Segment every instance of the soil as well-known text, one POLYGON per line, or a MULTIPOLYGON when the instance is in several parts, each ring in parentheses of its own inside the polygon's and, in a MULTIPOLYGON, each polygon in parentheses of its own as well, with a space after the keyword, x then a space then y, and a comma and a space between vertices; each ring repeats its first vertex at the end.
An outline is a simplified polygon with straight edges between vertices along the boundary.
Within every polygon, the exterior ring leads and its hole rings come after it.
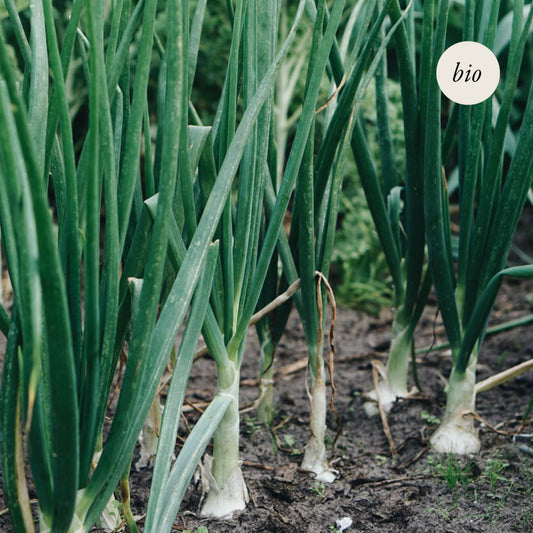
MULTIPOLYGON (((445 401, 444 384, 450 372, 450 356, 446 350, 423 352, 417 356, 418 377, 423 389, 415 398, 399 402, 388 416, 389 430, 398 453, 392 452, 379 418, 368 419, 363 412, 361 393, 372 389, 372 360, 386 361, 392 315, 386 310, 377 319, 352 310, 339 309, 335 329, 335 414, 331 409, 328 418, 328 448, 331 463, 338 472, 336 481, 326 486, 299 469, 308 433, 309 407, 305 364, 306 350, 305 340, 297 315, 293 313, 277 353, 274 420, 270 429, 258 423, 253 410, 242 414, 241 422, 241 453, 244 475, 250 495, 249 507, 229 520, 219 521, 201 519, 198 512, 201 501, 201 486, 190 483, 173 531, 193 530, 202 525, 211 533, 309 532, 314 533, 338 531, 335 522, 347 516, 353 524, 344 531, 392 533, 533 532, 533 458, 521 452, 513 442, 512 435, 533 433, 533 422, 530 417, 523 422, 533 391, 533 371, 478 396, 477 411, 484 421, 479 423, 482 452, 474 457, 461 458, 438 456, 429 449, 428 441, 443 413, 445 401), (293 364, 302 362, 295 372, 293 364)), ((478 381, 533 357, 533 327, 524 326, 487 337, 481 349, 478 368, 478 381)), ((533 282, 507 280, 502 287, 491 320, 495 324, 526 315, 533 292, 533 282)), ((216 389, 214 364, 206 357, 193 365, 187 401, 190 405, 211 400, 216 389)), ((241 404, 246 407, 257 398, 258 346, 255 333, 251 332, 242 370, 241 404)), ((444 331, 432 296, 418 328, 416 339, 417 349, 445 341, 444 331)), ((141 529, 150 487, 151 467, 136 471, 132 467, 131 480, 132 509, 141 529)), ((0 516, 0 532, 12 531, 8 516, 4 512, 0 516)), ((194 424, 197 413, 190 409, 184 414, 189 424, 194 424)), ((186 437, 186 425, 182 424, 180 435, 186 437)), ((529 233, 523 230, 524 239, 529 239, 529 233)))
MULTIPOLYGON (((525 374, 510 382, 478 396, 477 411, 486 423, 480 424, 481 454, 470 458, 439 457, 428 449, 428 440, 444 410, 445 398, 443 384, 450 371, 449 354, 444 350, 419 354, 418 375, 423 390, 416 398, 399 402, 387 418, 398 455, 393 454, 379 418, 368 419, 363 412, 361 394, 372 388, 372 360, 385 360, 389 341, 391 315, 385 311, 378 319, 351 310, 340 309, 336 321, 335 408, 343 427, 334 447, 332 443, 339 428, 336 416, 330 411, 328 437, 331 464, 338 470, 337 480, 327 486, 298 469, 308 434, 308 403, 305 366, 295 372, 287 372, 294 363, 305 361, 306 345, 297 315, 293 313, 286 333, 279 347, 276 363, 276 410, 270 431, 258 422, 253 411, 242 414, 241 422, 241 453, 244 475, 250 494, 250 502, 246 511, 224 521, 200 519, 201 488, 191 483, 173 531, 193 530, 202 525, 211 533, 307 532, 312 533, 335 531, 336 521, 346 516, 353 521, 347 532, 526 532, 533 531, 533 459, 519 451, 512 439, 513 433, 533 433, 531 418, 521 425, 533 391, 533 373, 525 374)), ((488 337, 480 354, 478 376, 479 380, 533 357, 533 332, 530 326, 526 326, 488 337)), ((533 291, 533 283, 508 282, 500 292, 492 324, 524 315, 524 298, 533 291)), ((213 362, 202 360, 193 365, 188 402, 210 401, 215 391, 213 362)), ((252 332, 242 369, 242 404, 245 408, 257 398, 257 340, 252 332)), ((420 324, 417 337, 417 349, 444 341, 443 328, 432 301, 420 324)), ((150 471, 132 472, 131 483, 133 508, 141 526, 150 483, 150 471)), ((194 420, 194 412, 188 412, 189 423, 194 420)))

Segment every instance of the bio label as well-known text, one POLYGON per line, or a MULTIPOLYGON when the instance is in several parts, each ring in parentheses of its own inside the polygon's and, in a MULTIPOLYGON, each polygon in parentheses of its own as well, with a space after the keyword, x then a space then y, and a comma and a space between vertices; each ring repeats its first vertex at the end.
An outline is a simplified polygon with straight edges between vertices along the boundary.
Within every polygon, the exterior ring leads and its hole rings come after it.
POLYGON ((482 102, 491 96, 496 89, 500 78, 500 69, 498 61, 493 52, 483 44, 471 41, 465 41, 454 44, 442 54, 437 65, 437 80, 441 90, 449 99, 459 104, 472 105, 482 102))

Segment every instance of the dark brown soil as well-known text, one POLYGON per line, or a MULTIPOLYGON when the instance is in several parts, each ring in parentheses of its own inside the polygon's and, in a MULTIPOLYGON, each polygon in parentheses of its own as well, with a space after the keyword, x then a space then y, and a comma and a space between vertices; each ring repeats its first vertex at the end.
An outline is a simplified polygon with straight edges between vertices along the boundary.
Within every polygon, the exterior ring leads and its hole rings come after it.
MULTIPOLYGON (((330 446, 331 462, 339 472, 338 479, 330 485, 323 485, 299 469, 302 451, 308 436, 308 405, 305 370, 284 375, 285 366, 306 358, 305 340, 296 314, 292 315, 288 330, 279 348, 277 363, 276 409, 272 432, 258 423, 253 412, 243 413, 241 431, 241 457, 251 500, 246 511, 225 522, 199 519, 200 489, 190 486, 175 525, 175 532, 204 525, 211 532, 332 532, 337 520, 347 516, 354 521, 348 532, 505 532, 533 530, 533 470, 528 457, 517 450, 510 435, 498 434, 484 426, 480 428, 482 452, 474 458, 459 459, 440 457, 428 450, 428 438, 436 427, 434 417, 442 417, 445 400, 443 382, 450 370, 449 356, 443 351, 419 355, 418 373, 424 391, 420 398, 399 403, 387 418, 398 455, 392 456, 380 419, 368 419, 364 414, 360 395, 371 388, 371 360, 385 358, 390 332, 390 315, 374 319, 350 310, 339 310, 336 329, 335 407, 344 426, 334 448, 330 446)), ((488 424, 511 434, 518 430, 533 391, 533 372, 478 396, 478 412, 488 424)), ((482 379, 532 357, 533 331, 527 326, 487 338, 480 355, 478 377, 482 379)), ((524 314, 525 300, 533 285, 524 283, 508 284, 502 289, 492 322, 510 319, 524 314)), ((208 360, 196 363, 191 379, 189 401, 210 400, 215 390, 214 368, 208 360)), ((246 406, 257 397, 257 343, 252 333, 242 369, 242 405, 246 406)), ((134 513, 142 517, 149 487, 150 471, 131 474, 134 513)), ((417 347, 432 344, 434 331, 438 342, 443 340, 441 323, 430 308, 420 324, 417 347)), ((330 412, 328 437, 332 441, 338 428, 334 414, 330 412)), ((530 419, 521 432, 533 432, 530 419)))

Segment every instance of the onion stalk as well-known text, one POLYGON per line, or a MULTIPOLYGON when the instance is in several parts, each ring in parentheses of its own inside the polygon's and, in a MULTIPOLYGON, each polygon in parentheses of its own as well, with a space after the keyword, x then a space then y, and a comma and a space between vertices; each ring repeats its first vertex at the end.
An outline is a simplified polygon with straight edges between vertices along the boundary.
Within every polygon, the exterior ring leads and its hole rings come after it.
MULTIPOLYGON (((414 343, 414 331, 425 305, 431 285, 431 278, 425 264, 425 248, 422 171, 423 167, 423 152, 420 148, 423 142, 425 123, 424 119, 425 79, 422 73, 427 70, 428 20, 423 25, 420 63, 416 61, 414 51, 414 4, 409 3, 402 15, 399 2, 395 0, 391 6, 391 18, 398 26, 394 39, 401 84, 405 147, 405 169, 403 178, 399 175, 394 163, 394 147, 391 140, 389 119, 385 105, 387 101, 387 56, 383 56, 375 77, 379 149, 379 166, 369 147, 367 139, 360 121, 356 126, 352 140, 352 149, 363 189, 385 256, 391 274, 394 291, 394 315, 388 361, 384 375, 378 384, 378 389, 366 394, 365 409, 368 415, 378 414, 376 402, 378 392, 383 409, 388 412, 397 399, 408 396, 408 370, 414 343), (417 65, 419 65, 420 83, 417 82, 417 65)), ((425 11, 431 11, 433 3, 428 2, 424 4, 425 11)))
MULTIPOLYGON (((476 453, 481 445, 471 416, 465 413, 475 411, 475 368, 491 309, 503 276, 529 277, 532 272, 529 266, 504 269, 512 238, 533 177, 530 155, 533 145, 533 91, 530 91, 517 142, 508 170, 504 171, 505 136, 525 45, 533 17, 533 11, 524 17, 523 6, 517 3, 513 11, 513 29, 507 66, 501 85, 501 103, 494 116, 492 98, 472 107, 462 106, 459 110, 457 152, 459 156, 459 178, 460 226, 456 277, 451 246, 450 219, 443 164, 447 150, 443 145, 440 123, 440 94, 434 74, 437 61, 444 48, 449 2, 441 0, 434 14, 436 25, 428 91, 425 163, 425 213, 429 255, 437 296, 452 354, 453 367, 447 394, 447 403, 443 423, 431 439, 432 447, 443 453, 476 453)), ((499 2, 470 2, 465 3, 464 40, 476 37, 490 48, 494 41, 498 19, 499 2), (483 11, 489 16, 482 18, 476 16, 483 11)))

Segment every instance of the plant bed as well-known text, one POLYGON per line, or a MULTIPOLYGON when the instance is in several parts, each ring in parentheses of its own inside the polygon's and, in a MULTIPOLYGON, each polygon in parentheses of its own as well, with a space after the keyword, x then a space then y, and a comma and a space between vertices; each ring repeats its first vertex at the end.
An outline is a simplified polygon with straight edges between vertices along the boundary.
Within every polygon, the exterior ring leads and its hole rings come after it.
MULTIPOLYGON (((385 310, 378 318, 348 309, 339 309, 336 322, 335 407, 343 427, 333 449, 331 445, 338 425, 334 413, 329 410, 327 442, 332 465, 340 473, 335 483, 324 485, 299 469, 302 451, 308 435, 306 373, 304 364, 296 365, 306 359, 305 338, 296 313, 292 314, 280 347, 275 369, 275 416, 271 431, 258 422, 254 410, 241 414, 241 453, 244 475, 250 495, 250 505, 231 520, 220 521, 201 519, 198 512, 202 492, 199 483, 188 488, 174 531, 193 530, 203 525, 211 532, 299 532, 335 531, 336 520, 348 517, 354 522, 347 532, 445 531, 451 533, 471 531, 530 531, 533 526, 533 459, 519 452, 511 438, 481 426, 482 453, 472 458, 438 455, 427 450, 429 439, 443 413, 445 399, 442 380, 449 370, 449 357, 444 350, 419 355, 418 373, 425 389, 420 397, 397 403, 388 416, 391 434, 398 451, 397 458, 393 457, 379 418, 366 418, 360 397, 372 379, 371 361, 386 356, 390 316, 385 310)), ((533 389, 533 374, 526 374, 478 397, 477 411, 489 424, 512 434, 519 428, 533 389)), ((486 337, 478 370, 478 381, 523 361, 533 348, 533 331, 527 326, 486 337)), ((209 358, 204 358, 193 365, 184 416, 191 426, 197 417, 192 405, 211 400, 216 388, 209 358)), ((524 315, 524 296, 533 291, 533 283, 521 281, 502 285, 493 316, 494 323, 524 315)), ((246 407, 257 398, 258 344, 254 333, 250 336, 242 370, 241 405, 246 407)), ((136 471, 132 466, 130 481, 133 512, 141 529, 152 476, 151 467, 136 471)), ((424 313, 417 334, 417 348, 444 341, 442 326, 433 304, 424 313)), ((12 532, 8 514, 0 514, 0 532, 12 532)), ((533 432, 530 418, 521 432, 533 432)), ((185 423, 181 423, 180 436, 186 437, 185 423)))
MULTIPOLYGON (((335 408, 344 428, 332 449, 337 424, 335 414, 330 410, 328 418, 328 452, 339 477, 333 484, 324 485, 298 469, 308 433, 306 367, 288 373, 306 354, 305 340, 297 315, 293 314, 281 343, 276 369, 276 409, 271 431, 259 423, 253 410, 241 414, 241 453, 244 475, 250 494, 248 509, 229 520, 217 521, 201 519, 198 512, 202 492, 199 484, 190 484, 173 531, 193 530, 203 525, 210 532, 301 532, 335 531, 337 520, 348 517, 354 522, 346 531, 370 532, 427 531, 465 532, 530 531, 533 526, 533 460, 518 451, 510 436, 501 435, 485 427, 480 428, 482 452, 471 459, 439 455, 427 450, 429 439, 443 413, 445 400, 442 378, 450 369, 449 356, 443 351, 419 355, 418 370, 424 389, 420 397, 399 402, 388 416, 391 434, 398 451, 394 459, 379 418, 366 418, 360 396, 371 381, 371 360, 383 358, 387 348, 388 312, 376 319, 349 309, 340 309, 336 323, 335 408)), ((478 413, 491 425, 511 434, 518 429, 531 395, 533 375, 526 374, 478 397, 478 413)), ((479 381, 525 359, 533 344, 533 332, 526 326, 488 337, 483 346, 478 373, 479 381)), ((493 323, 523 315, 523 298, 533 287, 530 281, 503 285, 493 316, 493 323)), ((215 392, 210 360, 204 359, 193 366, 187 398, 190 406, 210 400, 215 392)), ((250 334, 248 352, 242 370, 241 406, 246 407, 257 398, 257 340, 250 334)), ((151 469, 131 470, 132 508, 140 526, 150 488, 151 469)), ((417 334, 417 347, 426 346, 443 340, 441 323, 435 319, 435 307, 430 306, 424 314, 417 334)), ((189 407, 184 415, 190 425, 195 422, 195 411, 189 407)), ((521 432, 533 432, 529 419, 521 432)), ((182 423, 180 433, 185 438, 186 432, 182 423)))

